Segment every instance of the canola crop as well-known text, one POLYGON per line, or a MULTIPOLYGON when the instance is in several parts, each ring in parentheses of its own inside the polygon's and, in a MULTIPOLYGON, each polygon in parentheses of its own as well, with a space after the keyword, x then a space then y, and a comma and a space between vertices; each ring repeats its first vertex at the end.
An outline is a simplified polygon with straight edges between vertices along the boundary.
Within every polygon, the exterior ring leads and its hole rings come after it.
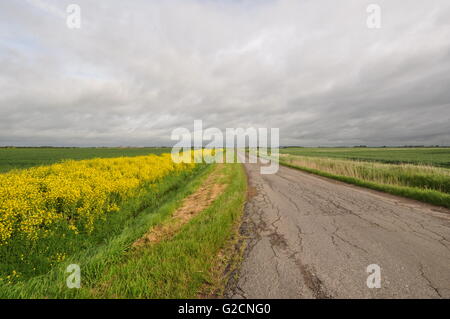
POLYGON ((194 163, 173 163, 170 153, 158 156, 154 155, 126 158, 95 159, 78 161, 68 161, 56 164, 0 174, 0 246, 7 246, 17 239, 29 241, 35 241, 52 235, 53 231, 56 227, 62 227, 73 233, 94 231, 95 221, 106 218, 111 212, 117 211, 121 202, 132 196, 134 191, 144 184, 156 183, 169 174, 193 169, 194 163))

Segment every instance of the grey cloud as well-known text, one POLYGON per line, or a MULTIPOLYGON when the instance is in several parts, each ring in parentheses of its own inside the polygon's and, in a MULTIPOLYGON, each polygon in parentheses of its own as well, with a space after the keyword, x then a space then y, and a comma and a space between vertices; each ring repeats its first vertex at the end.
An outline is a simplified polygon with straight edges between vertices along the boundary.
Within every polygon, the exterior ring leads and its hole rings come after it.
POLYGON ((357 0, 333 1, 329 0, 309 1, 282 0, 245 1, 184 0, 157 1, 77 0, 82 10, 82 29, 69 30, 60 15, 72 1, 1 1, 0 9, 0 145, 171 145, 170 132, 178 126, 192 128, 194 119, 202 119, 206 127, 280 127, 282 145, 353 145, 450 144, 450 89, 450 24, 446 18, 450 15, 450 5, 447 0, 413 1, 388 0, 378 1, 382 9, 382 29, 372 31, 366 27, 366 2, 357 0))

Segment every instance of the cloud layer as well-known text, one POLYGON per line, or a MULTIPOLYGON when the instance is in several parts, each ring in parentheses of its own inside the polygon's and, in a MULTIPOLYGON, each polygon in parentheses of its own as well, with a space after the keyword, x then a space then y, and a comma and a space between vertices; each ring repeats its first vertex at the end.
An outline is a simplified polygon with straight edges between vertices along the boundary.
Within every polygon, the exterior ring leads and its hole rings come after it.
POLYGON ((380 29, 369 29, 366 25, 368 2, 357 0, 259 0, 167 0, 163 1, 77 0, 18 0, 0 1, 0 145, 72 145, 77 146, 112 145, 171 145, 170 132, 177 127, 192 128, 194 119, 201 119, 206 127, 280 127, 281 145, 356 145, 450 144, 450 2, 446 0, 413 1, 389 0, 380 1, 382 24, 380 29), (68 29, 64 18, 66 7, 75 1, 82 9, 82 29, 68 29))

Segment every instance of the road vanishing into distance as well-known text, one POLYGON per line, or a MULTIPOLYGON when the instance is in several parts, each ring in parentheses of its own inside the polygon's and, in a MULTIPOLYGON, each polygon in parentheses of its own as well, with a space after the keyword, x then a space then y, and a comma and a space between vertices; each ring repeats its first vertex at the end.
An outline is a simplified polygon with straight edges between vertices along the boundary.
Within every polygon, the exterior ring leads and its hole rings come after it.
POLYGON ((281 166, 277 174, 260 175, 260 164, 244 164, 249 178, 249 196, 241 231, 246 238, 247 246, 242 264, 236 279, 229 281, 225 297, 236 298, 450 298, 450 211, 444 209, 346 184, 281 166), (380 288, 368 288, 367 280, 374 270, 366 268, 373 263, 380 267, 380 288))

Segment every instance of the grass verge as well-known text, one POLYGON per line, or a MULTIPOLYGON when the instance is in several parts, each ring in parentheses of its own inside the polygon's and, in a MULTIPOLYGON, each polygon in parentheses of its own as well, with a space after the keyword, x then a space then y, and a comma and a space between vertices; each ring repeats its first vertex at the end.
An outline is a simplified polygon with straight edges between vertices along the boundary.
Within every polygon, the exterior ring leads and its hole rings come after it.
POLYGON ((289 161, 285 158, 280 158, 280 164, 289 167, 325 177, 330 178, 351 184, 368 188, 416 200, 439 206, 450 208, 450 195, 446 193, 431 189, 386 184, 382 184, 350 176, 341 175, 334 173, 295 164, 295 160, 289 161))
POLYGON ((121 260, 114 264, 103 273, 99 280, 84 288, 89 297, 104 298, 195 298, 203 293, 205 285, 218 286, 217 275, 217 269, 220 262, 219 255, 229 243, 240 221, 246 196, 246 177, 242 165, 236 164, 221 165, 216 183, 225 185, 223 192, 205 209, 196 215, 180 228, 177 233, 156 243, 133 249, 125 253, 121 260))

